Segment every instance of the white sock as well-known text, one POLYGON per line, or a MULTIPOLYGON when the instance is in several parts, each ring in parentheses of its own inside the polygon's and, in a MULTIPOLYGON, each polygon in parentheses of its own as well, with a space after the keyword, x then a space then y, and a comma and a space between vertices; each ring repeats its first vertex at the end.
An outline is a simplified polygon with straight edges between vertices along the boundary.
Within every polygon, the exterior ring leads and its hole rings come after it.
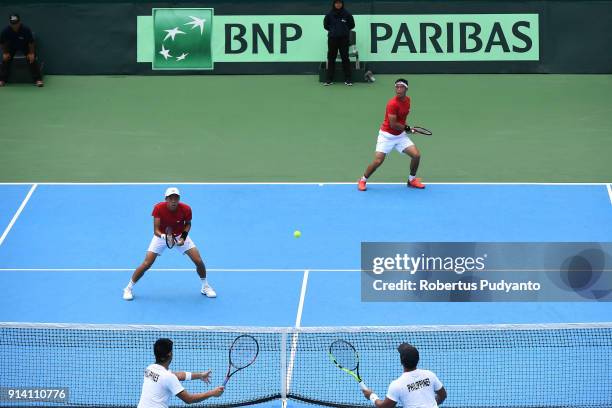
POLYGON ((367 181, 367 178, 364 176, 362 176, 360 180, 363 181, 367 181))
POLYGON ((132 289, 135 283, 131 280, 130 281, 127 286, 127 289, 132 289))
POLYGON ((409 181, 413 181, 416 177, 417 176, 409 175, 409 181))
POLYGON ((203 287, 208 286, 207 278, 201 278, 202 285, 203 287))

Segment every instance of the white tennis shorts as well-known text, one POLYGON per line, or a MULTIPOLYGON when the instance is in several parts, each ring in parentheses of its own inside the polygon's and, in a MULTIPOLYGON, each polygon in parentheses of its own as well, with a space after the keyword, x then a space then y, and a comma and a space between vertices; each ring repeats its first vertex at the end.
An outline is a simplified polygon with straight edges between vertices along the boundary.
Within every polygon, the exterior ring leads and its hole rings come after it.
MULTIPOLYGON (((167 247, 165 239, 163 239, 154 235, 148 248, 148 251, 155 253, 161 256, 164 251, 169 248, 167 247)), ((182 254, 195 247, 194 243, 189 236, 185 239, 185 243, 181 246, 177 244, 171 249, 176 250, 182 254)))
POLYGON ((413 146, 414 144, 404 131, 398 135, 394 135, 390 133, 380 130, 378 135, 376 147, 376 152, 381 152, 387 154, 391 152, 394 149, 401 153, 407 148, 413 146))

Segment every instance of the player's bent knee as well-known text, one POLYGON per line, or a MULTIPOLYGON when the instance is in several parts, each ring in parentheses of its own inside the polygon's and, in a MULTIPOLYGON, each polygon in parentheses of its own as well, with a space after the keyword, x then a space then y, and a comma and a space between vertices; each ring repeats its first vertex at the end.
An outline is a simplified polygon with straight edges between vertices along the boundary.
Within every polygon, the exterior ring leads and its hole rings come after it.
POLYGON ((420 151, 416 149, 410 149, 408 148, 403 151, 406 155, 407 155, 416 160, 420 159, 421 155, 420 156, 420 151))

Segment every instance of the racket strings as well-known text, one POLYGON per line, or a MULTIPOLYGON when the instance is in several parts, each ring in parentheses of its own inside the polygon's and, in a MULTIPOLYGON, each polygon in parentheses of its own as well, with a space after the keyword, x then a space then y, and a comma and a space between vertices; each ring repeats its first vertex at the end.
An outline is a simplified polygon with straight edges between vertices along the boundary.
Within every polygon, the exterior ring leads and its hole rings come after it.
POLYGON ((432 135, 432 132, 429 130, 419 126, 415 126, 412 128, 415 132, 420 133, 426 135, 432 135))
POLYGON ((356 352, 352 346, 348 343, 344 341, 335 341, 330 347, 330 353, 333 357, 335 361, 340 367, 353 371, 357 368, 358 364, 358 356, 356 352))
POLYGON ((258 343, 251 336, 244 336, 237 339, 232 346, 230 352, 230 361, 233 366, 238 369, 245 368, 253 362, 257 356, 259 349, 258 343))
POLYGON ((176 241, 174 236, 172 228, 168 227, 165 229, 166 237, 166 243, 169 248, 172 248, 174 245, 176 241))

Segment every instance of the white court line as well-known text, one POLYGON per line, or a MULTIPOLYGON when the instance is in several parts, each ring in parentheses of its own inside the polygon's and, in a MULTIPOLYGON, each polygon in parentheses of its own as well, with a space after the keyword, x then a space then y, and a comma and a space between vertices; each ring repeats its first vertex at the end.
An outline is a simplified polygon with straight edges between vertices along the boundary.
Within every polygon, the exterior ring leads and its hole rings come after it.
MULTIPOLYGON (((352 181, 348 182, 327 182, 323 181, 319 182, 188 182, 177 182, 172 182, 38 182, 37 185, 52 186, 77 186, 81 185, 86 186, 93 186, 150 185, 226 185, 230 186, 251 185, 352 185, 357 183, 352 181)), ((514 182, 427 182, 427 184, 434 185, 534 185, 557 186, 603 186, 609 184, 604 182, 523 182, 518 181, 514 182)), ((370 185, 404 185, 406 182, 369 182, 370 185)), ((0 185, 29 185, 34 184, 31 182, 0 182, 0 185)))
POLYGON ((0 246, 2 245, 6 237, 12 228, 15 223, 28 202, 33 193, 37 187, 37 184, 33 184, 28 193, 22 202, 20 206, 16 212, 0 238, 0 246))
POLYGON ((612 184, 607 184, 607 189, 611 204, 612 204, 612 184))
MULTIPOLYGON (((292 335, 292 341, 289 362, 287 368, 286 382, 285 393, 289 393, 292 377, 292 375, 297 347, 298 334, 297 332, 292 335)), ((309 274, 309 270, 304 270, 303 280, 302 283, 300 296, 296 318, 295 324, 294 328, 300 328, 304 303, 308 281, 309 274)), ((287 404, 286 399, 282 402, 282 406, 286 407, 287 404)))
MULTIPOLYGON (((0 268, 0 272, 133 272, 135 267, 130 268, 0 268)), ((278 269, 272 268, 268 269, 264 268, 237 269, 231 268, 220 268, 216 269, 212 268, 207 268, 207 271, 214 272, 288 272, 304 272, 304 269, 278 269)), ((152 268, 147 271, 150 272, 195 272, 195 268, 152 268)), ((307 272, 361 272, 361 269, 311 269, 307 272)))
POLYGON ((296 317, 295 328, 297 328, 301 327, 301 321, 305 297, 309 274, 309 270, 304 270, 304 272, 301 290, 300 296, 297 313, 296 317))
MULTIPOLYGON (((131 272, 136 268, 0 268, 0 273, 3 272, 131 272)), ((223 272, 227 273, 244 272, 261 272, 284 273, 294 273, 303 272, 305 269, 277 269, 271 268, 229 269, 219 268, 215 269, 211 268, 206 270, 212 272, 223 272)), ((531 268, 524 268, 498 269, 488 268, 480 272, 554 272, 559 270, 557 269, 531 268)), ((147 272, 195 272, 196 268, 151 268, 147 272)), ((321 272, 363 272, 366 270, 358 269, 310 269, 307 271, 316 273, 321 272)), ((428 269, 427 272, 447 272, 447 270, 440 270, 428 269)), ((576 272, 590 272, 591 269, 582 270, 572 269, 576 272)), ((611 268, 599 269, 604 272, 611 272, 611 268)), ((373 272, 373 270, 368 270, 368 272, 373 272)))
MULTIPOLYGON (((0 272, 131 272, 136 268, 0 268, 0 272)), ((284 273, 294 273, 303 272, 305 269, 289 269, 259 268, 241 269, 207 268, 207 271, 214 272, 236 273, 237 272, 261 272, 284 273)), ((500 269, 487 268, 480 272, 554 272, 559 269, 533 268, 522 268, 500 269)), ((196 268, 151 268, 146 272, 195 272, 196 268)), ((309 269, 308 272, 364 272, 367 270, 357 269, 331 269, 309 269)), ((426 272, 447 272, 449 270, 427 269, 426 272)), ((576 272, 590 272, 591 268, 582 270, 576 269, 572 270, 576 272)), ((605 272, 612 272, 612 268, 604 268, 599 270, 605 272)), ((374 272, 371 269, 366 272, 374 272)))

